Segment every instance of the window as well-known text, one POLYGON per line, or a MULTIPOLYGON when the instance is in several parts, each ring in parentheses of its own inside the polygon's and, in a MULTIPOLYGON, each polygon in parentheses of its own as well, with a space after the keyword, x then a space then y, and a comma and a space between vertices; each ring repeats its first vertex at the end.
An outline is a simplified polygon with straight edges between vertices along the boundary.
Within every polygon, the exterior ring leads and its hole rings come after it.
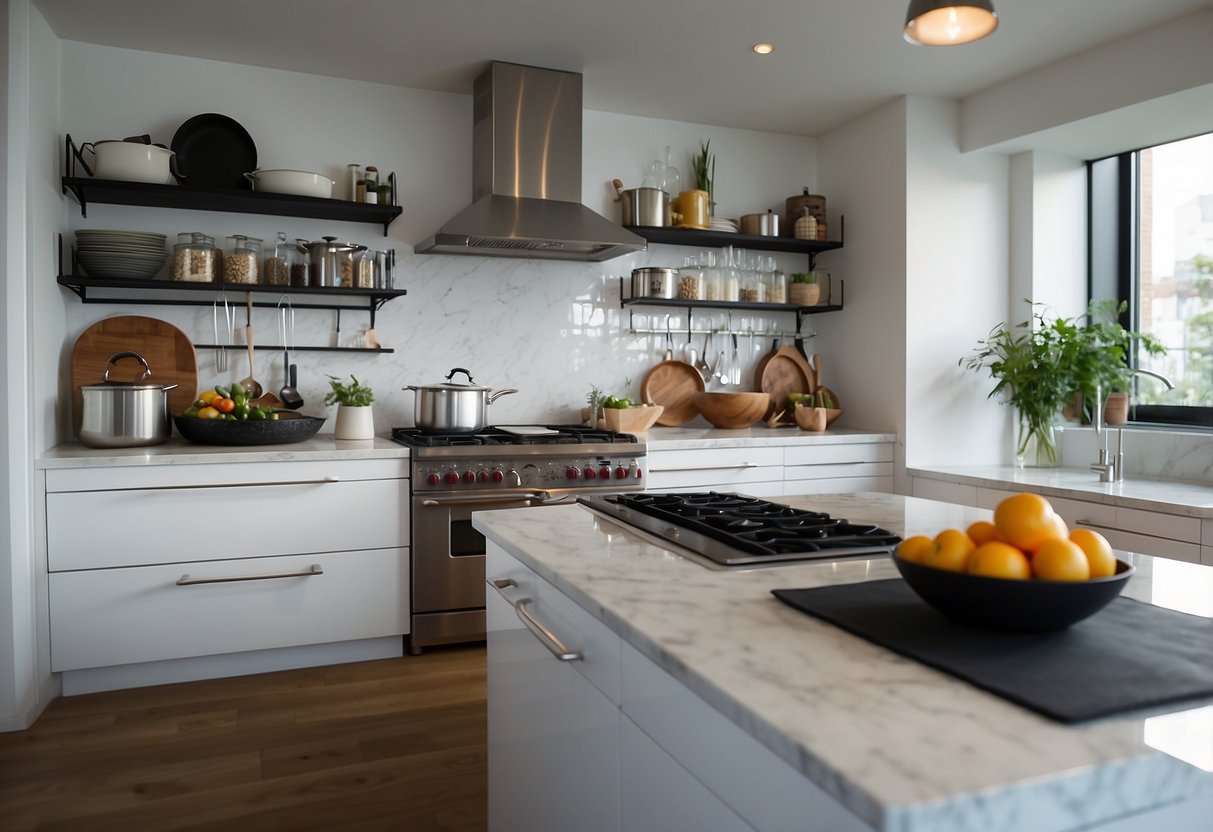
POLYGON ((1118 297, 1128 303, 1123 326, 1154 335, 1168 348, 1165 356, 1133 356, 1133 367, 1167 376, 1175 385, 1172 391, 1154 377, 1135 375, 1130 419, 1136 422, 1213 427, 1213 137, 1211 133, 1154 146, 1089 163, 1089 292, 1095 298, 1118 297))

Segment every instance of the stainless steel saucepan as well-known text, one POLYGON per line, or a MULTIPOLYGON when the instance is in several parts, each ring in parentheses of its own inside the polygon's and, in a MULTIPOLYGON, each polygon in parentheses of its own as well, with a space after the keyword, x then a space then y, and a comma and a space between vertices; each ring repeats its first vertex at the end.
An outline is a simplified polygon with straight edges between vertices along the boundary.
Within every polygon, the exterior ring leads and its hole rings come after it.
POLYGON ((468 370, 456 367, 446 376, 447 382, 427 385, 410 385, 402 389, 415 390, 414 422, 416 427, 425 430, 456 432, 470 432, 488 427, 488 407, 498 398, 518 391, 512 388, 495 390, 475 384, 468 370), (455 383, 451 380, 457 372, 467 376, 468 384, 455 383))
POLYGON ((138 447, 159 444, 167 440, 171 434, 172 428, 169 411, 169 392, 179 385, 141 383, 152 374, 145 357, 134 351, 122 351, 111 356, 103 373, 101 383, 81 385, 83 407, 79 440, 84 446, 100 448, 138 447), (143 365, 143 373, 136 382, 118 382, 108 380, 110 367, 123 358, 133 358, 143 365))

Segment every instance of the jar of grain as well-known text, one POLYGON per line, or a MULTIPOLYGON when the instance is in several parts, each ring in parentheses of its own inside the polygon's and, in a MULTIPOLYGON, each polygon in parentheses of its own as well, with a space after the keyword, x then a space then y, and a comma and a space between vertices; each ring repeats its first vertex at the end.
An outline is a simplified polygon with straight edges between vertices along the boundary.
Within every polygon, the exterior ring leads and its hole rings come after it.
POLYGON ((278 232, 276 241, 272 249, 267 246, 262 267, 262 284, 274 286, 290 286, 289 255, 296 251, 295 246, 287 243, 285 232, 278 232))
POLYGON ((365 289, 372 289, 376 288, 375 273, 375 252, 365 248, 354 257, 354 287, 365 289))
POLYGON ((687 257, 684 261, 684 266, 678 270, 676 298, 686 300, 703 300, 705 296, 704 277, 704 271, 697 263, 695 257, 687 257))
POLYGON ((173 263, 171 277, 173 281, 196 282, 215 282, 220 271, 220 253, 214 238, 198 232, 187 232, 178 234, 178 243, 174 245, 173 263))
POLYGON ((223 260, 223 283, 250 285, 259 283, 260 262, 262 258, 262 239, 237 234, 226 237, 223 260))

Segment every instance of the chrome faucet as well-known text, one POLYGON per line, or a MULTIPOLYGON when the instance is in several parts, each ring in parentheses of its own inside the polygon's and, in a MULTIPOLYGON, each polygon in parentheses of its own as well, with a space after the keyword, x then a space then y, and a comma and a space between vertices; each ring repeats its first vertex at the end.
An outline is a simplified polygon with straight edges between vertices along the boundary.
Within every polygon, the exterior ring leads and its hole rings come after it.
MULTIPOLYGON (((1098 462, 1091 465, 1090 470, 1100 474, 1100 482, 1111 482, 1124 480, 1123 429, 1117 428, 1117 450, 1114 458, 1108 451, 1106 440, 1107 429, 1103 425, 1103 400, 1101 386, 1097 384, 1096 388, 1093 418, 1098 452, 1098 462)), ((1164 375, 1148 370, 1135 368, 1129 370, 1129 375, 1146 375, 1161 381, 1169 391, 1174 389, 1174 383, 1164 375)))

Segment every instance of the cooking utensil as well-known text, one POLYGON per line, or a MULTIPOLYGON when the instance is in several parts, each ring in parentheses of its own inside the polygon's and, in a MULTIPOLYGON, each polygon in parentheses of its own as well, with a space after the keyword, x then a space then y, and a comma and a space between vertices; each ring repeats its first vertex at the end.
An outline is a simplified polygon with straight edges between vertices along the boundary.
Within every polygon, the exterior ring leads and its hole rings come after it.
POLYGON ((254 368, 254 331, 251 319, 253 305, 252 292, 248 292, 246 301, 247 312, 245 332, 248 363, 248 376, 239 382, 247 397, 251 399, 260 396, 263 391, 262 385, 253 378, 254 368))
POLYGON ((674 298, 677 289, 678 269, 666 267, 642 267, 634 269, 631 274, 632 278, 631 291, 632 297, 646 297, 670 299, 674 298))
POLYGON ((280 330, 283 347, 283 369, 284 373, 283 386, 278 393, 285 407, 294 410, 299 409, 305 403, 295 386, 291 376, 290 349, 293 345, 293 320, 291 322, 291 332, 288 340, 287 311, 289 307, 293 319, 293 310, 288 298, 286 307, 279 303, 280 330))
POLYGON ((744 214, 740 219, 740 230, 742 234, 762 236, 779 236, 779 216, 769 209, 766 213, 744 214))
POLYGON ((741 381, 741 364, 738 353, 738 345, 736 332, 732 336, 732 352, 730 364, 730 377, 728 383, 732 385, 740 385, 741 381))
POLYGON ((674 358, 672 343, 672 335, 670 329, 669 319, 667 317, 666 350, 664 356, 664 361, 672 361, 674 358))
POLYGON ((704 334, 704 343, 702 355, 700 356, 698 364, 693 363, 704 377, 705 381, 712 377, 712 368, 707 362, 707 357, 709 353, 709 340, 711 336, 710 332, 704 334))
POLYGON ((694 394, 705 390, 704 379, 696 368, 684 361, 666 360, 651 368, 642 381, 640 389, 643 402, 662 405, 664 409, 656 424, 671 426, 681 425, 694 418, 699 412, 694 401, 694 394))
POLYGON ((175 132, 170 145, 177 156, 178 171, 174 174, 178 180, 193 186, 248 190, 252 185, 243 174, 257 169, 257 153, 255 144, 245 128, 229 116, 213 113, 195 115, 182 123, 175 132))
MULTIPOLYGON (((74 429, 79 432, 83 414, 82 385, 95 383, 109 366, 109 358, 122 351, 138 351, 154 369, 157 383, 178 385, 169 394, 169 410, 176 414, 190 407, 198 393, 198 373, 197 358, 192 342, 179 328, 163 320, 141 316, 122 315, 100 320, 87 327, 77 339, 72 352, 70 364, 74 429)), ((139 377, 135 363, 126 361, 113 368, 110 377, 118 380, 133 381, 139 377)))
POLYGON ((832 400, 833 406, 828 409, 828 417, 827 426, 837 420, 842 414, 841 404, 836 394, 822 383, 823 360, 821 354, 814 354, 811 366, 814 374, 814 385, 813 392, 824 393, 832 400))
POLYGON ((127 350, 111 355, 101 376, 101 383, 82 385, 82 418, 78 437, 81 444, 97 448, 136 447, 160 444, 168 439, 172 430, 169 415, 169 392, 179 386, 174 384, 143 383, 152 373, 146 359, 139 353, 127 350), (125 358, 135 358, 142 366, 142 372, 135 382, 110 381, 110 366, 125 358))
POLYGON ((81 153, 90 152, 94 155, 94 164, 90 171, 97 179, 128 181, 157 184, 171 184, 175 175, 174 152, 157 145, 114 140, 105 140, 96 142, 85 142, 80 146, 81 153))
MULTIPOLYGON (((814 374, 812 369, 800 353, 793 346, 781 346, 769 359, 755 380, 755 389, 770 394, 771 404, 767 414, 769 416, 777 410, 789 410, 788 395, 792 393, 809 394, 814 388, 814 374)), ((785 420, 790 422, 794 420, 794 415, 789 412, 785 414, 785 420)))
POLYGON ((621 226, 669 227, 672 223, 672 211, 670 194, 660 188, 644 187, 623 190, 621 181, 617 179, 612 183, 617 193, 616 201, 621 203, 621 226))
POLYGON ((255 191, 331 199, 334 180, 319 173, 295 170, 273 169, 246 172, 242 175, 252 184, 255 191))
POLYGON ((354 254, 365 250, 366 246, 350 243, 340 242, 334 236, 326 236, 317 241, 296 240, 298 249, 309 256, 309 280, 311 286, 328 287, 353 286, 354 254))
POLYGON ((456 367, 448 373, 446 382, 427 385, 409 385, 402 389, 415 390, 414 424, 423 430, 458 432, 468 432, 482 429, 488 425, 488 406, 501 396, 518 392, 514 387, 496 390, 476 384, 467 369, 456 367), (467 385, 450 381, 456 373, 463 373, 468 379, 467 385))

